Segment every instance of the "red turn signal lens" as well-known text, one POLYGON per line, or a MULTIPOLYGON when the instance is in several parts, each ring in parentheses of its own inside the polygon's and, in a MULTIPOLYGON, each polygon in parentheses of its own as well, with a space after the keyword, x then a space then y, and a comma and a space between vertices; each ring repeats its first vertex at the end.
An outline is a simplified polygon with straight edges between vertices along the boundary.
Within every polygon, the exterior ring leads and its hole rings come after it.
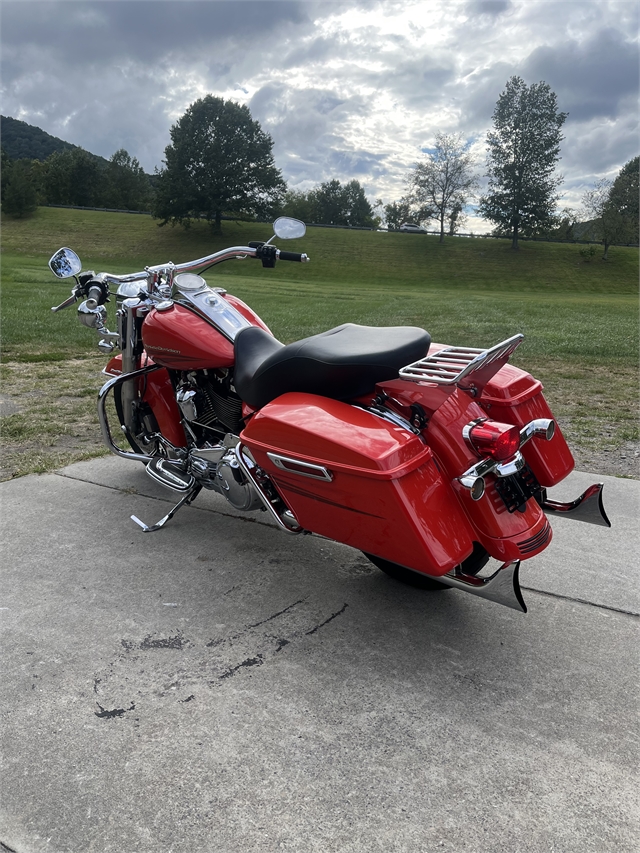
POLYGON ((488 420, 468 425, 462 433, 479 455, 488 455, 496 461, 503 461, 512 457, 518 450, 520 446, 520 429, 516 426, 488 420))

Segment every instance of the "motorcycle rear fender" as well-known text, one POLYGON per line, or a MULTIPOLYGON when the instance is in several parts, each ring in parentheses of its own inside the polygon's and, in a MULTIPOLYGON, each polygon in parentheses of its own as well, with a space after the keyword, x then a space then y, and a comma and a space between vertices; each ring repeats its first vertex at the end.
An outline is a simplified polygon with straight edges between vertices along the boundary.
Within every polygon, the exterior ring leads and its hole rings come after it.
POLYGON ((420 403, 429 414, 428 424, 423 433, 473 531, 473 537, 496 559, 506 562, 526 559, 540 553, 551 542, 552 530, 543 512, 535 499, 528 500, 523 510, 510 513, 496 489, 494 474, 487 475, 485 493, 479 500, 473 500, 470 491, 459 483, 457 478, 479 461, 479 457, 464 440, 462 432, 465 425, 478 418, 487 417, 486 413, 469 394, 456 388, 443 395, 440 387, 395 380, 378 385, 379 389, 400 402, 420 403), (409 386, 407 398, 403 398, 404 385, 409 386))
MULTIPOLYGON (((441 385, 425 382, 413 382, 400 379, 380 383, 376 389, 409 405, 419 403, 429 418, 455 394, 479 405, 475 417, 487 417, 496 421, 522 427, 536 419, 553 419, 553 415, 542 393, 543 384, 526 372, 507 363, 486 383, 480 396, 477 400, 454 385, 441 385)), ((562 481, 574 468, 574 459, 557 422, 553 438, 549 441, 531 440, 523 447, 522 454, 541 486, 548 488, 562 481)), ((443 349, 443 345, 431 344, 430 352, 443 349)))
MULTIPOLYGON (((181 422, 181 416, 175 398, 174 390, 167 370, 163 368, 137 380, 138 390, 141 400, 149 405, 157 422, 160 431, 173 445, 180 447, 186 445, 186 437, 181 422)), ((122 374, 122 355, 119 354, 110 359, 103 372, 111 376, 118 376, 122 374)), ((143 354, 142 361, 145 367, 154 364, 153 360, 143 354)))
POLYGON ((469 556, 473 548, 473 530, 450 485, 444 479, 431 450, 420 437, 359 408, 331 399, 303 393, 289 393, 277 398, 254 415, 241 435, 241 440, 251 451, 258 465, 266 472, 303 528, 430 575, 444 575, 469 556))
MULTIPOLYGON (((505 365, 486 385, 479 400, 479 404, 489 418, 497 421, 515 425, 521 428, 534 419, 552 419, 553 415, 542 393, 543 389, 542 383, 524 371, 511 365, 505 365)), ((529 441, 523 448, 523 455, 542 487, 549 487, 561 482, 573 470, 575 463, 573 457, 557 422, 553 438, 548 441, 529 441)))

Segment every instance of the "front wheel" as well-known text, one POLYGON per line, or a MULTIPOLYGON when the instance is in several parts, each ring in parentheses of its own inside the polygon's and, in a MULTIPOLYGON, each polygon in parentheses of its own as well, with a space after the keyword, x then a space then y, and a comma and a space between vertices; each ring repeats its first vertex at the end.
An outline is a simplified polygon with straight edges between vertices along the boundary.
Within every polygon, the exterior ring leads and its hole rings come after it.
MULTIPOLYGON (((136 453, 152 456, 162 455, 157 441, 149 437, 160 430, 152 411, 148 405, 143 403, 144 411, 136 413, 136 421, 135 436, 128 430, 125 436, 132 450, 136 453)), ((125 424, 122 386, 118 384, 113 390, 114 404, 119 424, 125 424)))
MULTIPOLYGON (((396 580, 412 587, 432 591, 443 591, 452 588, 430 576, 420 573, 374 555, 363 552, 366 557, 378 568, 386 574, 396 580)), ((490 559, 488 552, 478 543, 474 541, 473 552, 460 565, 461 572, 468 575, 477 575, 490 559)))

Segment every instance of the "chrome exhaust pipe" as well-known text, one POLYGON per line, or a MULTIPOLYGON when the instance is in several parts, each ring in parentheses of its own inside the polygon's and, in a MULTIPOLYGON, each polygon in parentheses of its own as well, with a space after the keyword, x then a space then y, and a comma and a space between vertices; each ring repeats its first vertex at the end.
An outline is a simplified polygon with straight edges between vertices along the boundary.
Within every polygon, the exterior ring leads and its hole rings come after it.
POLYGON ((494 574, 486 578, 465 574, 457 567, 447 574, 437 577, 438 581, 450 587, 455 588, 508 607, 526 614, 527 608, 523 598, 519 583, 519 573, 520 561, 514 561, 503 564, 494 574))
POLYGON ((530 422, 520 430, 520 444, 521 448, 532 436, 536 436, 548 441, 552 439, 555 433, 556 425, 554 419, 535 419, 530 422))
POLYGON ((570 502, 561 502, 547 499, 546 490, 543 490, 540 502, 542 510, 547 514, 573 519, 601 526, 612 527, 604 508, 602 495, 604 484, 600 483, 590 486, 582 495, 570 502))

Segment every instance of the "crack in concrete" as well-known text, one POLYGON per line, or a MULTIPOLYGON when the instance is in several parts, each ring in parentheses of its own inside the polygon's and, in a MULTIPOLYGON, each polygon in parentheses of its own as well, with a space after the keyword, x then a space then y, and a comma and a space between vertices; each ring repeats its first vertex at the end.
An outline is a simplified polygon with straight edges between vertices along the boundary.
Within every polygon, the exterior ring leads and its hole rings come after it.
POLYGON ((306 632, 306 637, 315 633, 321 628, 343 613, 344 613, 349 604, 345 603, 343 607, 338 611, 330 616, 330 617, 309 631, 306 632))
POLYGON ((239 664, 227 670, 219 676, 219 681, 233 676, 242 668, 262 665, 264 662, 264 656, 259 652, 255 658, 248 658, 239 664))
POLYGON ((100 709, 100 712, 94 712, 95 715, 100 718, 106 718, 111 719, 122 716, 127 712, 135 709, 135 704, 132 702, 130 708, 126 709, 122 708, 117 708, 110 710, 105 709, 100 704, 96 702, 96 703, 100 709))
POLYGON ((531 587, 521 586, 522 590, 537 593, 544 596, 581 604, 617 613, 634 617, 640 617, 640 613, 604 604, 601 604, 588 600, 547 591, 531 587))
MULTIPOLYGON (((173 503, 171 496, 161 497, 139 492, 131 493, 128 488, 123 488, 96 482, 79 477, 74 477, 59 471, 50 472, 60 477, 114 491, 116 491, 121 494, 131 494, 135 496, 165 503, 173 503)), ((198 511, 209 512, 219 515, 224 518, 233 519, 245 523, 256 524, 271 530, 279 529, 274 524, 262 522, 258 519, 251 517, 238 516, 234 514, 227 513, 213 508, 198 506, 191 503, 188 506, 198 511)))
POLYGON ((306 599, 301 599, 288 606, 282 610, 270 616, 265 619, 253 624, 247 626, 246 630, 254 628, 264 624, 270 621, 287 612, 299 604, 303 603, 306 599))

